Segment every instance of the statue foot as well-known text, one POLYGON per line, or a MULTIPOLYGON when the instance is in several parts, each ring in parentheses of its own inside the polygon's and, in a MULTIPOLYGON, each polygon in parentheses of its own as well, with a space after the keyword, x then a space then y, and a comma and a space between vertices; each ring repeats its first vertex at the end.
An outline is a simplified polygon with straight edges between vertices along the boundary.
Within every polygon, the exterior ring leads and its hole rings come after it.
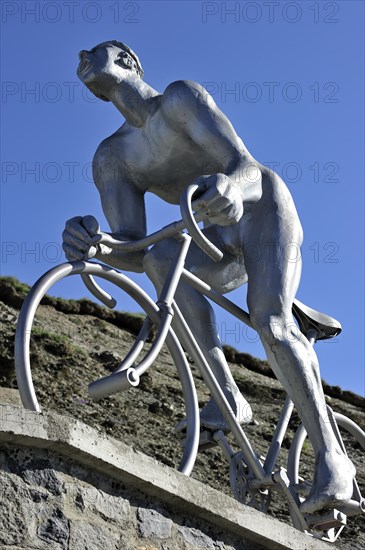
POLYGON ((319 454, 316 460, 314 480, 309 496, 302 504, 300 509, 303 514, 312 514, 325 509, 331 509, 350 500, 353 493, 353 482, 356 472, 355 467, 347 456, 337 451, 330 452, 326 451, 319 454))
MULTIPOLYGON (((201 427, 213 432, 219 430, 221 430, 227 433, 231 430, 226 419, 226 415, 221 411, 215 402, 212 397, 202 410, 200 414, 200 419, 201 427)), ((252 411, 250 405, 242 395, 239 393, 235 395, 230 394, 226 396, 235 414, 237 422, 241 425, 251 422, 252 418, 252 411)), ((185 431, 187 423, 186 419, 182 419, 175 427, 175 432, 179 433, 185 431)))
MULTIPOLYGON (((230 430, 226 415, 220 409, 212 397, 202 410, 200 416, 201 422, 201 426, 212 431, 221 430, 228 433, 230 430)), ((226 395, 235 415, 237 421, 241 426, 252 421, 252 411, 250 406, 246 400, 240 393, 236 395, 226 395)))

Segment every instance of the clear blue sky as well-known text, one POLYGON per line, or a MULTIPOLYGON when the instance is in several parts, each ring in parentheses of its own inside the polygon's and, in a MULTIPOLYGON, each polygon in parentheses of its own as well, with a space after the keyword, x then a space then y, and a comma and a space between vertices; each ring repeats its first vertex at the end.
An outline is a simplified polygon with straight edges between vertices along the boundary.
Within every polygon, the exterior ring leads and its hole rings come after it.
MULTIPOLYGON (((13 275, 31 284, 47 269, 62 261, 61 236, 65 220, 76 215, 94 214, 100 221, 103 229, 108 230, 90 174, 90 163, 98 143, 118 128, 124 120, 114 107, 92 97, 76 78, 77 52, 109 39, 117 39, 127 43, 138 53, 145 70, 145 80, 159 92, 176 79, 191 79, 204 84, 231 121, 254 157, 276 169, 286 182, 294 198, 304 227, 305 239, 302 250, 304 265, 298 296, 300 300, 339 319, 344 331, 336 341, 317 345, 323 379, 364 395, 364 143, 363 78, 364 56, 364 3, 360 1, 330 2, 297 1, 291 2, 145 2, 84 2, 2 2, 2 88, 1 275, 13 275)), ((245 329, 230 317, 219 315, 218 322, 222 339, 241 350, 263 358, 263 351, 254 333, 245 329)), ((148 196, 148 227, 151 231, 179 216, 177 209, 148 196)), ((54 294, 76 298, 87 295, 82 283, 73 278, 55 287, 54 294)), ((242 287, 231 296, 245 306, 245 291, 242 287)), ((128 311, 134 305, 122 298, 117 306, 128 311)), ((147 288, 152 288, 138 276, 137 280, 147 288)))

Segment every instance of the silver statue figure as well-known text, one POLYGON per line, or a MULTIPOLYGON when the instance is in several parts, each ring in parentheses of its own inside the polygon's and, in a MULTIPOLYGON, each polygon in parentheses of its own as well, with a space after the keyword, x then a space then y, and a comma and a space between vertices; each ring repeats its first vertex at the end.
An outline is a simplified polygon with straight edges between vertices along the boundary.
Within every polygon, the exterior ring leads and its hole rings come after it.
MULTIPOLYGON (((216 264, 192 244, 187 259, 187 268, 223 294, 247 282, 247 302, 251 320, 262 341, 270 366, 292 400, 307 431, 316 455, 315 477, 310 494, 302 505, 302 513, 311 513, 349 500, 352 494, 355 469, 338 444, 328 420, 316 355, 305 337, 295 329, 292 314, 292 304, 300 281, 302 229, 292 197, 281 178, 253 158, 227 118, 202 86, 192 81, 175 81, 161 94, 142 80, 143 72, 138 56, 123 43, 113 40, 100 44, 89 51, 82 49, 77 73, 81 81, 100 99, 112 102, 125 119, 121 127, 99 145, 93 160, 93 174, 112 236, 125 241, 142 238, 146 233, 145 194, 148 190, 171 204, 178 204, 183 188, 194 182, 199 185, 193 204, 194 210, 206 214, 204 233, 224 252, 223 260, 216 264)), ((180 282, 176 300, 240 423, 251 421, 251 409, 235 383, 226 362, 218 335, 213 311, 207 300, 189 285, 180 282)), ((146 272, 158 290, 161 286, 179 243, 173 238, 155 245, 151 250, 130 254, 115 252, 104 245, 92 246, 91 255, 114 267, 136 272, 146 272)), ((79 216, 68 220, 63 235, 63 247, 68 260, 81 260, 91 245, 93 236, 101 231, 94 216, 79 216)), ((226 429, 226 422, 212 399, 201 412, 202 425, 211 430, 226 429)))

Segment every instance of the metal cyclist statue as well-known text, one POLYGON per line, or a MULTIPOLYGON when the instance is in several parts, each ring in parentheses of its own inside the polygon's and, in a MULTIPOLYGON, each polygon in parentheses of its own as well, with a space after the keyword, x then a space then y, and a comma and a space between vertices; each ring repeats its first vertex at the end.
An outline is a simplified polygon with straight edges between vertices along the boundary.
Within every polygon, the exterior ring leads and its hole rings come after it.
MULTIPOLYGON (((295 328, 291 312, 301 273, 300 245, 304 234, 291 195, 279 176, 255 160, 237 135, 231 123, 219 109, 210 95, 199 84, 189 81, 175 81, 161 94, 142 80, 143 70, 135 53, 123 43, 112 40, 80 53, 80 62, 77 73, 82 82, 99 98, 112 102, 125 119, 121 127, 98 146, 93 162, 94 180, 100 194, 103 209, 114 237, 128 241, 141 238, 146 234, 144 194, 149 191, 170 203, 177 204, 184 188, 193 182, 200 185, 192 207, 206 216, 205 233, 225 254, 217 265, 192 244, 187 259, 187 268, 221 293, 227 292, 247 282, 247 299, 251 321, 260 335, 270 366, 292 400, 307 431, 316 455, 316 470, 311 492, 301 506, 302 513, 312 513, 348 501, 352 494, 355 469, 338 444, 328 420, 317 359, 311 345, 295 328)), ((68 260, 80 260, 91 246, 91 255, 114 267, 147 274, 159 290, 179 243, 174 239, 163 241, 148 251, 129 254, 113 251, 105 245, 92 246, 92 238, 101 231, 94 216, 80 216, 67 221, 63 236, 63 247, 68 260)), ((180 282, 176 300, 241 425, 251 420, 251 409, 234 382, 223 353, 212 308, 201 294, 188 285, 180 282)), ((226 421, 212 399, 201 412, 201 424, 209 430, 227 429, 226 421)))

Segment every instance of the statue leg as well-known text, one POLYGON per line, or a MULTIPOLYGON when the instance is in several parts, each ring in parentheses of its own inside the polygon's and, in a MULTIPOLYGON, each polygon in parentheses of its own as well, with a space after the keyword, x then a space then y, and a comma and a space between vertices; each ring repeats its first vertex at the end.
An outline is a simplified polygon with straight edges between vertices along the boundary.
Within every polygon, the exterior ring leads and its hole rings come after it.
MULTIPOLYGON (((252 417, 251 407, 240 392, 233 378, 225 358, 219 336, 214 312, 207 299, 189 285, 180 281, 175 297, 176 301, 209 365, 216 377, 230 404, 236 415, 237 421, 242 424, 251 421, 252 417)), ((144 262, 145 271, 154 284, 157 292, 161 289, 171 262, 175 256, 179 245, 174 238, 154 246, 145 257, 144 262)), ((202 276, 206 281, 208 277, 204 277, 215 270, 214 279, 223 281, 230 262, 230 258, 225 258, 219 266, 207 258, 192 242, 187 259, 187 267, 198 276, 202 276)), ((224 414, 219 409, 215 402, 211 399, 201 412, 201 425, 213 431, 218 429, 229 430, 224 414)), ((242 269, 240 269, 240 276, 242 279, 242 269)), ((212 284, 212 280, 207 283, 212 284)))
POLYGON ((298 413, 306 429, 316 455, 316 469, 310 495, 302 505, 303 513, 312 513, 327 507, 335 507, 336 503, 348 501, 352 495, 355 470, 351 462, 343 453, 332 430, 328 417, 325 399, 322 388, 318 362, 313 348, 295 325, 291 312, 292 304, 299 282, 301 271, 300 247, 301 243, 301 226, 296 221, 296 213, 289 219, 287 214, 285 224, 280 228, 281 218, 273 212, 268 215, 266 210, 263 224, 257 217, 246 235, 245 264, 248 276, 248 289, 247 300, 251 319, 261 338, 270 366, 297 408, 298 413))

